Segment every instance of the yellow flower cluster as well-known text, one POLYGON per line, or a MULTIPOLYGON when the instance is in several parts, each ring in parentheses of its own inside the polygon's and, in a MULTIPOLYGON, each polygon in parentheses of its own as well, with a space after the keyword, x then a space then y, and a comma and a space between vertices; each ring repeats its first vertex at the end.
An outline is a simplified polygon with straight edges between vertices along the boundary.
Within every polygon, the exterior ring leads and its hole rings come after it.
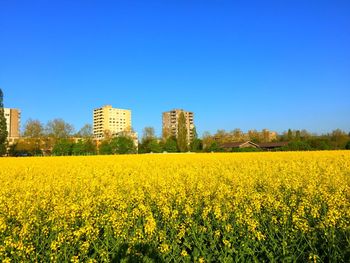
POLYGON ((341 248, 350 247, 350 152, 344 151, 325 152, 202 154, 166 154, 82 157, 18 158, 0 158, 0 261, 103 262, 128 260, 200 262, 257 261, 321 261, 328 260, 341 262, 349 251, 341 248))

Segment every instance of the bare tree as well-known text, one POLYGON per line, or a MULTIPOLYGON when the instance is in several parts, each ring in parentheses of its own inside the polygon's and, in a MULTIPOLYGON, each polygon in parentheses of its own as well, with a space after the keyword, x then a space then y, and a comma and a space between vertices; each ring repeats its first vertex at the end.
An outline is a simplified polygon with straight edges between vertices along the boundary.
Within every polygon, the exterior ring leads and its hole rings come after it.
POLYGON ((85 124, 79 131, 77 134, 78 137, 89 138, 93 137, 93 129, 91 124, 85 124))
POLYGON ((24 137, 35 138, 39 138, 43 136, 44 134, 44 128, 42 123, 38 120, 28 119, 25 124, 24 127, 23 135, 24 137))
POLYGON ((62 119, 55 119, 53 120, 48 122, 46 126, 46 132, 48 136, 56 138, 66 138, 72 135, 74 128, 71 124, 67 123, 62 119))

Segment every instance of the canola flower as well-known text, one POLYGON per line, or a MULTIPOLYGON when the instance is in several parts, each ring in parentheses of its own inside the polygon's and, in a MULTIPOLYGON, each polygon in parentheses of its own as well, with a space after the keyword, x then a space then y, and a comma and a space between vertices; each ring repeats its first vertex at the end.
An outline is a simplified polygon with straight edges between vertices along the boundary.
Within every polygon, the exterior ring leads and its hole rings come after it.
POLYGON ((28 158, 0 158, 0 262, 116 262, 120 261, 173 262, 268 262, 272 261, 299 262, 348 262, 350 255, 350 151, 325 151, 321 152, 206 154, 168 154, 113 156, 28 158))

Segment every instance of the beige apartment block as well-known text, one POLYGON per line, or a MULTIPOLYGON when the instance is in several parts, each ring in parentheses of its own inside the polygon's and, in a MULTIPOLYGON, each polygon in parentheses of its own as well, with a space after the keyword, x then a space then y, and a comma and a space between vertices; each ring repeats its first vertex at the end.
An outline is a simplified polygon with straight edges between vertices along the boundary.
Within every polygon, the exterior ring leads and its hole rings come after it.
POLYGON ((111 105, 105 105, 105 106, 93 110, 93 131, 95 139, 103 139, 107 136, 113 136, 118 134, 122 132, 126 132, 131 131, 132 124, 131 123, 131 110, 113 108, 111 105))
POLYGON ((277 139, 277 132, 271 131, 267 129, 263 129, 261 133, 262 135, 262 142, 270 142, 277 139))
POLYGON ((20 126, 21 116, 21 112, 19 109, 5 108, 4 109, 4 113, 6 121, 8 134, 8 138, 10 142, 15 139, 18 139, 20 136, 20 126))
POLYGON ((178 126, 178 122, 180 114, 181 113, 183 112, 185 116, 187 131, 187 136, 188 142, 192 142, 194 134, 193 131, 195 126, 194 125, 194 116, 193 112, 189 112, 185 111, 182 109, 175 109, 167 112, 163 112, 162 117, 162 129, 163 139, 166 139, 172 136, 176 137, 177 139, 178 126))

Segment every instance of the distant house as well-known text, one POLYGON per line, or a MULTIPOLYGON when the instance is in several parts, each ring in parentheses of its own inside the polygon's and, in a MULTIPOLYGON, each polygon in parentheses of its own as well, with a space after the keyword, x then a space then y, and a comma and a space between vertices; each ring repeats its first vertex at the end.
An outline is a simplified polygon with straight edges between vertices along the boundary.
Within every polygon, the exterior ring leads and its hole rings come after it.
POLYGON ((259 143, 259 147, 262 149, 267 150, 272 150, 287 146, 289 142, 268 142, 264 143, 259 143))
POLYGON ((274 142, 258 143, 254 143, 250 141, 245 141, 247 142, 231 142, 220 145, 220 149, 221 148, 226 151, 230 151, 234 149, 243 148, 256 148, 264 150, 274 150, 288 145, 288 142, 274 142))
POLYGON ((220 144, 220 149, 221 148, 227 151, 230 151, 235 148, 260 148, 259 145, 254 143, 250 141, 245 141, 247 142, 233 142, 225 143, 221 145, 220 144))

